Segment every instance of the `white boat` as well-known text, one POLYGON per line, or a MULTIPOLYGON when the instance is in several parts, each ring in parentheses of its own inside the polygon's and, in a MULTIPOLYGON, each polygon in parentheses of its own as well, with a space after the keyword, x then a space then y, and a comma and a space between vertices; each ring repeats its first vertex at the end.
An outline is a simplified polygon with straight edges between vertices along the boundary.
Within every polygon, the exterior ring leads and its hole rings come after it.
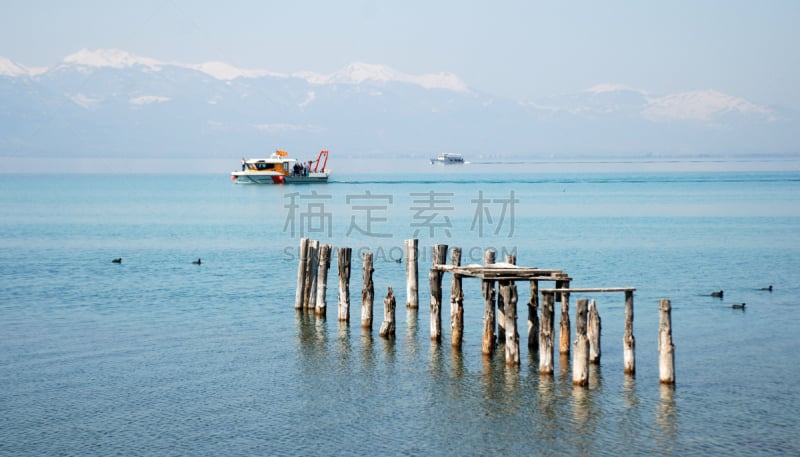
POLYGON ((310 160, 306 162, 301 162, 296 159, 288 157, 288 153, 282 150, 278 150, 268 158, 260 158, 242 159, 242 170, 231 172, 231 178, 235 183, 246 184, 275 184, 327 182, 331 171, 326 169, 328 157, 328 150, 321 150, 316 160, 310 160))
POLYGON ((431 159, 431 164, 464 164, 464 159, 461 154, 451 153, 442 153, 435 158, 431 159))

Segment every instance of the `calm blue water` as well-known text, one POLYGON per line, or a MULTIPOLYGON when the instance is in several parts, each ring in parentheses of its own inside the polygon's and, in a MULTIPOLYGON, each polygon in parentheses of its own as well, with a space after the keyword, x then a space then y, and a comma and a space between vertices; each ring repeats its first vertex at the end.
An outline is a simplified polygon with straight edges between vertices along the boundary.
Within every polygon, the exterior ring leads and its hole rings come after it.
MULTIPOLYGON (((236 186, 224 175, 80 175, 62 176, 2 175, 0 185, 0 454, 5 455, 537 455, 797 455, 800 451, 800 352, 798 348, 800 280, 800 173, 543 173, 517 168, 480 176, 469 169, 415 174, 340 174, 327 186, 236 186), (555 377, 540 377, 537 360, 523 345, 521 368, 505 368, 501 351, 489 361, 480 352, 482 305, 479 282, 465 279, 465 341, 460 354, 449 347, 448 305, 444 306, 443 344, 430 343, 427 274, 430 246, 436 242, 464 248, 464 263, 479 262, 484 248, 516 253, 520 265, 565 269, 576 287, 635 286, 636 378, 622 374, 623 294, 594 294, 603 320, 603 359, 588 389, 573 389, 568 360, 557 360, 555 377), (329 281, 327 321, 293 310, 297 242, 302 235, 354 248, 350 326, 337 323, 335 268, 329 281), (674 389, 659 386, 657 362, 658 298, 672 299, 677 384, 674 389), (421 249, 419 312, 405 310, 404 265, 395 262, 404 241, 417 231, 421 249), (360 329, 360 259, 354 255, 367 248, 375 252, 376 320, 372 333, 360 329), (378 337, 384 294, 390 284, 398 294, 397 339, 391 342, 378 337), (726 292, 722 301, 707 295, 721 288, 726 292), (730 309, 733 302, 747 302, 746 311, 730 309), (772 293, 757 289, 774 284, 772 293)), ((525 340, 525 306, 520 306, 519 328, 525 340)), ((527 286, 520 283, 520 303, 527 301, 527 286)), ((445 277, 445 304, 449 299, 449 276, 445 277)))

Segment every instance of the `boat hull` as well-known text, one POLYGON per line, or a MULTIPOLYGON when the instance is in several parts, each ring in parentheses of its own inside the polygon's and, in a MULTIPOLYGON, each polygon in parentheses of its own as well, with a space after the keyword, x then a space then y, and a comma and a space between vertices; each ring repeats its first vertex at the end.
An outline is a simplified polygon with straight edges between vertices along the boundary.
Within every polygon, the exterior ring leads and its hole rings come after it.
POLYGON ((463 164, 464 162, 463 156, 459 154, 449 153, 441 153, 438 157, 430 159, 432 164, 450 165, 459 164, 463 164))
POLYGON ((327 182, 329 176, 329 172, 319 173, 310 173, 307 175, 285 175, 277 173, 270 173, 248 172, 232 172, 231 179, 238 184, 293 184, 316 183, 322 183, 327 182))

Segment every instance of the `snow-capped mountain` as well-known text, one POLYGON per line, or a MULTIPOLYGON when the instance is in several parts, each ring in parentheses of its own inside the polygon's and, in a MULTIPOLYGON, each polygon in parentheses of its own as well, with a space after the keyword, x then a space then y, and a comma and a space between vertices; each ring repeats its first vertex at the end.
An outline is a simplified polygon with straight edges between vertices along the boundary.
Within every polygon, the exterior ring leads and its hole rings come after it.
POLYGON ((662 95, 614 84, 600 84, 577 93, 528 101, 514 101, 491 96, 470 87, 456 75, 446 73, 411 75, 382 65, 355 63, 329 75, 307 72, 287 74, 261 69, 241 69, 222 62, 191 63, 165 62, 116 50, 80 50, 52 68, 29 68, 0 56, 0 156, 238 157, 276 148, 311 150, 327 147, 342 154, 391 154, 427 156, 445 150, 486 157, 538 156, 688 154, 782 154, 798 152, 797 115, 789 110, 764 106, 712 89, 662 95))

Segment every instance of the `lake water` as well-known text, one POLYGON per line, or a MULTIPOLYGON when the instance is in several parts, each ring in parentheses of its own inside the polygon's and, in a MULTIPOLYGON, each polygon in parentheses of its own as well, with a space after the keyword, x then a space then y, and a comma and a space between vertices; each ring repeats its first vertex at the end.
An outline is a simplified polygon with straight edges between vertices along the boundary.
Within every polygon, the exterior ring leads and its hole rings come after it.
MULTIPOLYGON (((622 172, 541 173, 527 164, 496 164, 480 175, 478 166, 421 172, 337 173, 329 184, 290 187, 233 185, 226 175, 1 175, 0 186, 0 455, 796 455, 800 454, 800 339, 800 172, 622 172), (448 320, 449 276, 445 276, 442 344, 430 342, 427 274, 432 244, 462 246, 465 263, 479 263, 485 247, 516 254, 520 265, 564 269, 575 287, 635 287, 636 377, 622 374, 623 294, 571 295, 571 305, 580 297, 595 298, 603 320, 602 365, 592 370, 589 388, 573 388, 569 360, 556 359, 555 376, 539 376, 537 356, 521 346, 521 367, 505 367, 501 349, 490 360, 481 356, 482 305, 479 281, 465 278, 465 344, 460 352, 451 350, 448 320), (337 323, 335 266, 329 275, 327 321, 293 310, 299 238, 305 236, 354 249, 350 325, 337 323), (657 357, 658 299, 671 298, 677 384, 672 388, 659 386, 657 357), (402 241, 416 236, 420 241, 420 310, 406 311, 402 241), (361 250, 375 253, 375 322, 371 333, 360 329, 361 250), (387 285, 397 292, 397 338, 390 341, 378 337, 387 285), (747 302, 745 311, 730 308, 736 302, 747 302), (723 288, 724 299, 708 296, 723 288)), ((519 331, 525 341, 527 284, 520 284, 519 331)))

